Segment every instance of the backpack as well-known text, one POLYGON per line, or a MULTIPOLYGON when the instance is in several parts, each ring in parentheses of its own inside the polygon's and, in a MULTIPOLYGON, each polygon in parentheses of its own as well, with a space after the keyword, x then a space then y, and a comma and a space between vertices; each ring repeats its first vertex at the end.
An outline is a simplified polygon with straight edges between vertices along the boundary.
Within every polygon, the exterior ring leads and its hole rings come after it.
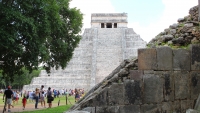
POLYGON ((47 97, 50 96, 52 96, 52 92, 50 91, 47 92, 47 97))
POLYGON ((33 93, 32 94, 33 99, 36 99, 36 95, 37 94, 33 93))

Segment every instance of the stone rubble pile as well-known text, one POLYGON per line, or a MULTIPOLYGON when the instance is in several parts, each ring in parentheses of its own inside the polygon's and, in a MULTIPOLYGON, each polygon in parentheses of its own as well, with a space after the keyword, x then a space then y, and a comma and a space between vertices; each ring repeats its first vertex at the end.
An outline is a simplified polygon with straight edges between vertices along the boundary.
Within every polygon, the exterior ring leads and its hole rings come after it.
POLYGON ((185 46, 186 47, 190 44, 196 44, 200 43, 200 28, 198 20, 198 6, 195 6, 189 10, 189 15, 183 18, 179 18, 178 21, 178 23, 175 23, 169 26, 170 27, 164 30, 164 31, 160 33, 147 44, 148 47, 166 46, 174 47, 177 48, 185 46))

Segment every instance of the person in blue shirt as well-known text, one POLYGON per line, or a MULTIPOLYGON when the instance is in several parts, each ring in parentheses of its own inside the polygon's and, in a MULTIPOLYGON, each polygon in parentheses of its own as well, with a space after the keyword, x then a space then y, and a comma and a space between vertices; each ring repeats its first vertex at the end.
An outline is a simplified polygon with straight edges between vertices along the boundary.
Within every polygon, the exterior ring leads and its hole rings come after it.
POLYGON ((57 95, 57 91, 55 89, 53 93, 54 93, 54 97, 55 99, 57 95))

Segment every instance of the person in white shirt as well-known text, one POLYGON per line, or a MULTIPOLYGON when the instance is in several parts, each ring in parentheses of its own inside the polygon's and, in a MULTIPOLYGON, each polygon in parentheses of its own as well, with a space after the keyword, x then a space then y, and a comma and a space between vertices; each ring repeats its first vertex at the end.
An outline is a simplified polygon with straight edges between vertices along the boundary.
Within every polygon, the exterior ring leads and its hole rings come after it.
POLYGON ((44 90, 43 91, 44 86, 42 84, 40 91, 40 97, 41 105, 43 108, 43 105, 45 109, 46 108, 45 103, 45 101, 44 90))
POLYGON ((29 102, 33 102, 33 98, 32 93, 34 92, 30 91, 29 94, 29 102))

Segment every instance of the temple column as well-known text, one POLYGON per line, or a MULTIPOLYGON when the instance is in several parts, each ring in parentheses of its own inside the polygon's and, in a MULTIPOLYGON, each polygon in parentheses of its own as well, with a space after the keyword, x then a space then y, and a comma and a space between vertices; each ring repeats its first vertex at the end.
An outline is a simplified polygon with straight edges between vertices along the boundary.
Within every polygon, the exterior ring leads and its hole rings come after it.
POLYGON ((114 23, 112 23, 112 28, 114 28, 114 23))
POLYGON ((105 23, 104 22, 105 28, 107 28, 107 24, 105 23))

